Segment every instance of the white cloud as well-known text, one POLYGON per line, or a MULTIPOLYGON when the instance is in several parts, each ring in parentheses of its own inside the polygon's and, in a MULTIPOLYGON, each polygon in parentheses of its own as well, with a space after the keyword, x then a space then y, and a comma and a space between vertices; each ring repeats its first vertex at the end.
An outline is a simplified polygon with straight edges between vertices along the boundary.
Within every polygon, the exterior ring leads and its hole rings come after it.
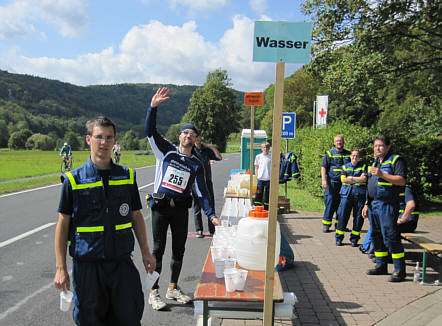
POLYGON ((253 11, 259 14, 260 14, 264 13, 267 9, 268 5, 267 0, 250 0, 249 3, 250 6, 253 11))
POLYGON ((35 36, 36 33, 40 38, 42 34, 38 32, 34 24, 35 21, 39 20, 56 26, 60 34, 64 36, 74 37, 79 35, 87 25, 90 19, 87 10, 86 0, 71 0, 67 1, 59 0, 14 0, 6 6, 0 7, 0 39, 4 39, 19 36, 35 36))
MULTIPOLYGON (((92 53, 81 55, 74 59, 36 58, 29 58, 20 55, 17 50, 1 55, 0 65, 12 72, 25 73, 64 81, 79 85, 120 83, 131 82, 164 83, 202 85, 205 80, 207 73, 218 68, 226 69, 235 89, 245 91, 261 91, 274 82, 275 70, 275 65, 271 63, 252 62, 253 46, 253 21, 247 17, 238 15, 233 17, 233 27, 225 32, 222 38, 216 44, 206 41, 202 35, 197 32, 197 24, 193 21, 189 21, 181 26, 165 25, 158 21, 152 21, 148 24, 135 26, 125 35, 118 48, 109 47, 98 53, 92 53)), ((295 67, 291 66, 290 71, 286 68, 287 74, 293 73, 295 67)))

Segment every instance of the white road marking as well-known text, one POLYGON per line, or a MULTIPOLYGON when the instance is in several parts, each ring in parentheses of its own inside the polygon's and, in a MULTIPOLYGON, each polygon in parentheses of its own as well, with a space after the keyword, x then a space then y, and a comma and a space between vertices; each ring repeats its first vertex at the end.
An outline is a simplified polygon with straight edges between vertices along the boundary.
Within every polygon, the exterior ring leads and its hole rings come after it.
POLYGON ((57 186, 61 186, 61 183, 57 184, 55 184, 47 186, 36 188, 26 190, 18 192, 11 193, 3 195, 0 195, 0 198, 16 195, 20 194, 44 189, 57 186))
POLYGON ((10 244, 26 237, 42 230, 52 226, 56 224, 55 222, 51 222, 24 233, 8 240, 4 241, 0 243, 0 248, 4 247, 10 244))
MULTIPOLYGON (((55 222, 51 222, 24 233, 15 237, 0 243, 0 248, 4 247, 12 243, 22 239, 28 236, 47 228, 52 226, 56 224, 55 222)), ((154 184, 155 183, 150 183, 148 184, 138 188, 140 190, 148 187, 154 184)), ((37 240, 36 244, 41 244, 42 242, 37 240)))
POLYGON ((43 292, 54 286, 53 283, 49 283, 49 284, 44 286, 31 294, 27 296, 20 301, 16 304, 0 314, 0 320, 4 319, 5 318, 12 313, 16 311, 22 306, 28 302, 31 299, 43 292))
POLYGON ((141 190, 150 186, 154 184, 155 183, 150 183, 144 186, 139 187, 138 190, 141 190))

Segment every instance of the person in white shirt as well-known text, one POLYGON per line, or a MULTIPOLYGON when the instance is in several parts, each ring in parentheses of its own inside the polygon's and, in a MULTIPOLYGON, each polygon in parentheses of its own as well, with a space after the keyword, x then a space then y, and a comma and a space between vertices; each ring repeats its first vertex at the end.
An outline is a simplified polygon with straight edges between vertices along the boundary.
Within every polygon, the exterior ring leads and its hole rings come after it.
POLYGON ((255 166, 255 172, 257 176, 257 191, 255 196, 254 205, 257 206, 264 206, 264 210, 268 210, 269 201, 270 183, 271 157, 269 153, 271 145, 267 142, 261 145, 262 153, 256 156, 254 164, 255 166))

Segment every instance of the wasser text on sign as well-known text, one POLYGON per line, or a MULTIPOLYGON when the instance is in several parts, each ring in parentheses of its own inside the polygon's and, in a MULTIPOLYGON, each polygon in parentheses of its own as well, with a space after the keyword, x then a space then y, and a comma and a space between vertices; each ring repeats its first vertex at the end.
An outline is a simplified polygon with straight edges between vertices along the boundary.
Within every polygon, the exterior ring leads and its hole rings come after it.
POLYGON ((268 37, 256 37, 256 43, 258 47, 285 48, 306 49, 309 42, 305 41, 280 40, 275 40, 268 37))

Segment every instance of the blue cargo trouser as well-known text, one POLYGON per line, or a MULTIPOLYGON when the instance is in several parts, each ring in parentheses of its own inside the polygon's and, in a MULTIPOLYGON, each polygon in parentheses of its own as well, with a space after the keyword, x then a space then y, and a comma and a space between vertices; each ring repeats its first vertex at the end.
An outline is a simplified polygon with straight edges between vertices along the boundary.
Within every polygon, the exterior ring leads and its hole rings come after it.
MULTIPOLYGON (((341 182, 335 182, 328 180, 328 186, 325 191, 324 198, 325 208, 322 223, 331 226, 334 213, 338 210, 340 199, 341 198, 339 193, 341 188, 341 182)), ((337 223, 337 220, 334 222, 337 223)))
POLYGON ((74 302, 73 316, 75 323, 82 326, 140 326, 144 308, 144 298, 139 273, 131 258, 126 258, 120 260, 85 262, 81 262, 74 260, 72 269, 74 293, 73 304, 74 302))
POLYGON ((351 195, 347 197, 342 197, 340 203, 337 213, 338 225, 337 223, 335 238, 336 236, 336 240, 342 240, 344 237, 345 231, 344 231, 347 226, 351 211, 353 210, 353 225, 350 240, 353 243, 357 243, 360 238, 360 232, 362 228, 364 221, 362 215, 362 211, 365 201, 365 195, 357 195, 355 196, 351 195))
POLYGON ((371 237, 374 247, 376 262, 376 267, 384 267, 387 263, 388 255, 388 251, 391 253, 395 272, 405 273, 405 267, 404 250, 402 245, 400 236, 397 231, 397 222, 399 211, 399 203, 389 203, 375 200, 370 203, 368 213, 369 218, 372 229, 372 233, 371 237))

